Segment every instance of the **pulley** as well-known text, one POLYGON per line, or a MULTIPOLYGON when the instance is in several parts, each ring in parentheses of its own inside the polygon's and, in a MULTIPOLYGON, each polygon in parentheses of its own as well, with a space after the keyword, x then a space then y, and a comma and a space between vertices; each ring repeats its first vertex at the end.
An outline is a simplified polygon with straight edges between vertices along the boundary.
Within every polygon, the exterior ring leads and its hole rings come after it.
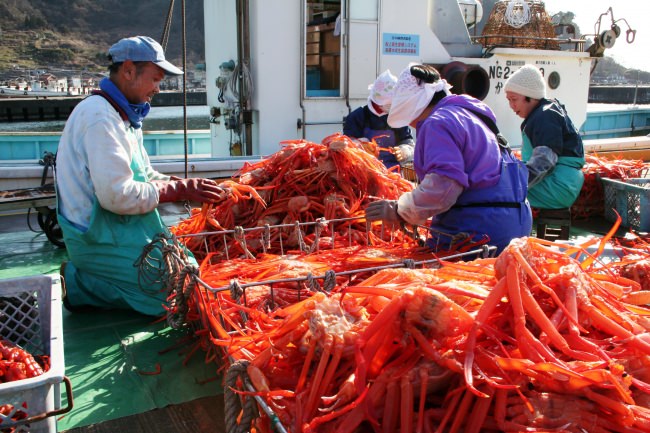
POLYGON ((616 41, 618 35, 614 29, 610 29, 602 32, 599 36, 599 42, 602 47, 606 49, 609 49, 613 47, 616 41))

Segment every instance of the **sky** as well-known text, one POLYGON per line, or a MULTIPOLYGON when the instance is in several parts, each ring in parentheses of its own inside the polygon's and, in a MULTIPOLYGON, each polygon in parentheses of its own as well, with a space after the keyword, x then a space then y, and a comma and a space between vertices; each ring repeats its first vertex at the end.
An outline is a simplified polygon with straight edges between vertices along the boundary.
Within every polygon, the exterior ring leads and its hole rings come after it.
MULTIPOLYGON (((597 29, 595 26, 601 14, 608 13, 601 18, 600 32, 610 29, 612 24, 612 14, 607 12, 611 5, 614 19, 622 32, 611 49, 605 49, 605 55, 613 58, 620 64, 628 68, 639 69, 650 72, 650 56, 647 52, 650 48, 650 29, 646 24, 650 14, 650 1, 646 0, 575 0, 571 1, 563 0, 545 0, 546 11, 551 16, 558 12, 573 12, 575 16, 574 21, 579 27, 582 35, 594 35, 597 29), (629 44, 626 39, 626 31, 630 28, 637 32, 633 43, 629 44)), ((593 36, 588 37, 593 40, 593 36)))

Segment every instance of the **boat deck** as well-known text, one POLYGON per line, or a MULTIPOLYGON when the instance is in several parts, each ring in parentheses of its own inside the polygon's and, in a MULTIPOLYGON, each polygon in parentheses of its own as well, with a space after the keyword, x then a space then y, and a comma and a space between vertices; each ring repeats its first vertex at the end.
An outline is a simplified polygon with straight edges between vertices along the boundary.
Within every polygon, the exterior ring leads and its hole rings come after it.
MULTIPOLYGON (((195 433, 225 431, 223 398, 219 366, 214 362, 207 363, 203 352, 199 350, 189 357, 193 344, 187 331, 173 330, 163 322, 156 322, 153 318, 126 311, 99 311, 72 314, 63 308, 63 332, 66 375, 72 383, 73 409, 57 418, 57 431, 69 433, 102 433, 106 432, 141 433, 195 433)), ((67 259, 66 250, 53 245, 39 229, 36 213, 33 209, 30 213, 19 212, 0 216, 0 279, 44 275, 57 276, 61 262, 67 259)), ((67 397, 62 385, 61 407, 67 407, 67 397)))
MULTIPOLYGON (((125 311, 113 311, 72 314, 63 309, 63 328, 66 376, 71 379, 74 398, 74 408, 57 419, 59 433, 99 433, 119 431, 125 433, 190 433, 225 431, 221 374, 216 363, 205 361, 204 353, 200 349, 187 359, 192 346, 187 341, 188 332, 170 329, 164 322, 154 322, 152 318, 125 311)), ((39 230, 33 210, 29 216, 22 212, 0 216, 0 279, 45 274, 58 274, 61 262, 67 259, 66 251, 50 243, 44 234, 33 230, 39 230)), ((571 228, 571 239, 575 240, 594 235, 601 236, 611 228, 612 224, 599 218, 574 224, 571 228)), ((66 398, 62 396, 62 405, 65 406, 66 398)))

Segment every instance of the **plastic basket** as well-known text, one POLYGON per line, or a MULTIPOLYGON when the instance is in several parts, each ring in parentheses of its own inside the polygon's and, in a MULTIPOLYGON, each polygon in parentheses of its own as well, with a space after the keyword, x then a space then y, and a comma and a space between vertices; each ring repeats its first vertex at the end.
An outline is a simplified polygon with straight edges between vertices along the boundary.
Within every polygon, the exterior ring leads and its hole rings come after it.
POLYGON ((47 355, 50 359, 50 369, 41 376, 0 384, 0 405, 10 404, 15 408, 10 413, 0 417, 0 431, 23 432, 57 432, 55 416, 72 410, 72 393, 70 381, 64 375, 65 371, 62 326, 61 297, 61 285, 59 277, 36 276, 11 279, 0 280, 0 337, 21 347, 33 355, 47 355), (60 385, 63 381, 66 387, 67 407, 61 409, 61 400, 60 385), (17 411, 27 415, 25 419, 16 420, 17 411))
POLYGON ((602 178, 604 193, 605 217, 608 221, 615 222, 617 217, 616 212, 621 216, 623 226, 628 227, 641 232, 650 232, 650 178, 632 178, 624 181, 607 178, 602 178))

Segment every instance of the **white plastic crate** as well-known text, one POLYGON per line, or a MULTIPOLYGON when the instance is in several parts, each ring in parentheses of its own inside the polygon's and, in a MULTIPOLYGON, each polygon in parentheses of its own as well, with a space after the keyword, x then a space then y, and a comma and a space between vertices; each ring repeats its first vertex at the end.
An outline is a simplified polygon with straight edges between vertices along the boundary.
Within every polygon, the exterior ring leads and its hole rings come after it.
POLYGON ((631 228, 637 231, 644 232, 650 232, 650 178, 631 178, 624 181, 606 178, 602 178, 604 194, 604 208, 605 217, 608 221, 615 222, 616 218, 615 210, 622 218, 622 226, 631 228))
POLYGON ((65 370, 62 328, 61 293, 60 277, 40 276, 0 280, 0 337, 21 347, 33 355, 49 355, 51 365, 49 370, 42 375, 36 377, 0 384, 0 405, 9 404, 14 406, 14 410, 6 416, 0 416, 0 431, 29 432, 33 433, 56 432, 56 416, 72 409, 72 391, 69 379, 64 376, 65 370), (67 407, 61 409, 61 383, 66 383, 67 407), (11 420, 17 411, 24 412, 28 417, 19 421, 11 420))

